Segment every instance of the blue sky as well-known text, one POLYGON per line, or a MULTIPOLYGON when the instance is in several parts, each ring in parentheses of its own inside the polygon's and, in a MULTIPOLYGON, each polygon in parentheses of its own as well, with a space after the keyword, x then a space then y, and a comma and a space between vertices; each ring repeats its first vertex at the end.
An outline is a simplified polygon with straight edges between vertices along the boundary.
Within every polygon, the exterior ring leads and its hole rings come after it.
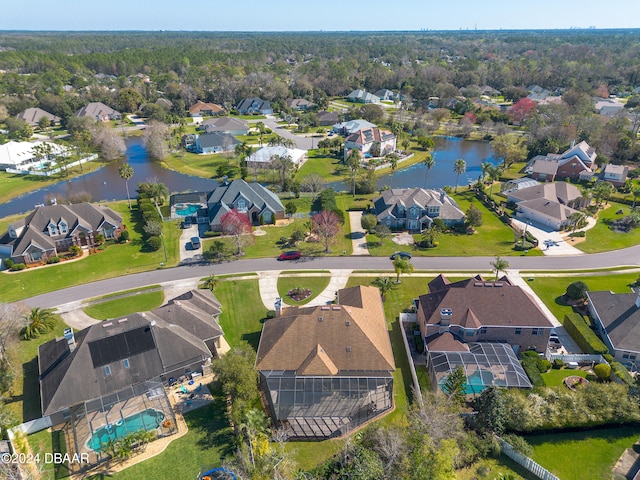
POLYGON ((640 0, 538 0, 534 1, 512 0, 349 0, 345 1, 271 0, 224 0, 180 2, 173 0, 86 0, 27 1, 4 0, 0 17, 0 30, 195 30, 218 31, 300 31, 397 30, 522 29, 589 28, 640 28, 640 0))

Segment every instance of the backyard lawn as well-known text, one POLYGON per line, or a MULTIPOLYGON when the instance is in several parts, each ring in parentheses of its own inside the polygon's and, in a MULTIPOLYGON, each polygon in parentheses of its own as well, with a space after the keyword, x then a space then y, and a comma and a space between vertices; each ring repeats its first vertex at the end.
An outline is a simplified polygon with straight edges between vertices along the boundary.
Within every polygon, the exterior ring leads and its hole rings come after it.
POLYGON ((564 379, 570 376, 579 376, 585 378, 587 377, 587 372, 583 370, 577 369, 550 369, 548 372, 541 374, 546 386, 562 386, 564 379))
POLYGON ((610 480, 613 466, 625 449, 630 447, 640 438, 640 427, 621 427, 616 428, 566 433, 556 433, 545 435, 529 436, 525 438, 533 447, 533 459, 563 480, 610 480))
POLYGON ((304 305, 308 303, 319 295, 328 285, 332 276, 329 273, 318 276, 313 274, 303 277, 297 276, 289 276, 281 273, 278 279, 278 293, 285 304, 293 306, 304 305), (308 289, 311 291, 311 295, 302 301, 297 301, 288 296, 288 292, 295 288, 308 289))
MULTIPOLYGON (((120 213, 130 233, 130 241, 126 244, 116 244, 109 246, 100 252, 77 261, 65 262, 41 268, 28 269, 21 272, 0 274, 0 301, 8 302, 80 284, 134 273, 162 268, 160 264, 165 262, 163 250, 152 252, 143 251, 141 231, 136 227, 126 201, 107 204, 120 213)), ((165 241, 168 257, 167 266, 175 266, 178 262, 178 243, 181 232, 176 222, 166 222, 163 224, 165 241)))
POLYGON ((610 229, 607 223, 610 221, 622 218, 630 212, 630 206, 614 202, 610 202, 610 206, 598 213, 598 217, 596 225, 591 229, 587 231, 585 241, 576 244, 575 247, 587 253, 594 253, 619 249, 635 245, 640 244, 640 228, 637 228, 628 233, 616 232, 610 229), (616 214, 620 210, 624 212, 621 214, 616 214))
POLYGON ((630 286, 638 277, 638 273, 619 274, 615 275, 606 273, 600 274, 595 273, 582 276, 555 276, 551 277, 543 276, 535 276, 533 281, 528 282, 531 287, 534 291, 543 301, 560 322, 562 322, 566 313, 572 313, 572 307, 564 305, 560 297, 564 294, 568 285, 573 282, 579 280, 584 282, 591 291, 609 290, 615 293, 631 293, 630 286))
POLYGON ((299 180, 313 173, 316 173, 323 177, 327 182, 333 182, 345 180, 349 175, 347 168, 341 163, 341 159, 337 157, 333 157, 329 156, 319 149, 309 151, 308 155, 308 159, 298 171, 295 177, 299 180))

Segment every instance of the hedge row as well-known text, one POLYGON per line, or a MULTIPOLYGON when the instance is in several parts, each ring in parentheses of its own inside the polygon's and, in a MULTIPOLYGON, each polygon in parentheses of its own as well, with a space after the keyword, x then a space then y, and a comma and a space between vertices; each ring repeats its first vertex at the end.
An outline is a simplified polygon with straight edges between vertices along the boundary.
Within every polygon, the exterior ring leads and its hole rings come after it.
POLYGON ((612 362, 610 365, 613 372, 616 376, 622 380, 626 385, 631 386, 635 385, 635 381, 627 369, 619 362, 612 362))
POLYGON ((547 371, 551 365, 546 359, 542 358, 534 351, 526 351, 522 353, 521 360, 522 366, 534 387, 541 387, 546 385, 541 375, 541 372, 547 371))
POLYGON ((583 351, 589 354, 603 354, 608 352, 608 349, 602 341, 586 323, 582 317, 582 316, 576 313, 565 314, 563 325, 567 331, 583 351))

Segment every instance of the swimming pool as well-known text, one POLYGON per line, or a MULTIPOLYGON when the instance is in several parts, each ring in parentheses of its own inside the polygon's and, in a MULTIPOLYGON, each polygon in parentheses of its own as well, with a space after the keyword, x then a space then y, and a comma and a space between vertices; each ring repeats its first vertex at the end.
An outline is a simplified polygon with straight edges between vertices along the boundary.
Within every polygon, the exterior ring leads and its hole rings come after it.
POLYGON ((197 204, 179 204, 174 207, 176 207, 175 214, 182 216, 191 216, 196 214, 201 207, 201 205, 197 204))
POLYGON ((148 409, 125 418, 118 422, 101 427, 95 431, 88 441, 86 446, 95 451, 99 451, 107 445, 110 440, 116 440, 124 437, 128 434, 137 432, 141 430, 151 431, 159 427, 165 416, 162 412, 152 409, 148 409))

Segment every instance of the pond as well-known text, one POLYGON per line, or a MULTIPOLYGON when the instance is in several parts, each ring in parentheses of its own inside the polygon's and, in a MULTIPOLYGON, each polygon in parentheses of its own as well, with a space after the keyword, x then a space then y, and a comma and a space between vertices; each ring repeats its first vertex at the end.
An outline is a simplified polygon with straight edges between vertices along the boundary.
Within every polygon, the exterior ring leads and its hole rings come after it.
MULTIPOLYGON (((402 170, 398 170, 394 173, 381 176, 378 180, 377 187, 379 189, 386 185, 395 188, 410 188, 414 187, 441 188, 448 185, 455 186, 456 176, 453 167, 456 160, 462 158, 466 163, 466 172, 460 175, 458 185, 467 185, 475 182, 481 174, 481 166, 482 162, 499 163, 493 159, 493 153, 488 142, 472 141, 451 137, 445 138, 437 138, 433 153, 435 165, 429 172, 427 178, 427 170, 425 164, 417 164, 402 170)), ((346 182, 334 182, 329 185, 337 190, 351 190, 351 185, 346 182)))

